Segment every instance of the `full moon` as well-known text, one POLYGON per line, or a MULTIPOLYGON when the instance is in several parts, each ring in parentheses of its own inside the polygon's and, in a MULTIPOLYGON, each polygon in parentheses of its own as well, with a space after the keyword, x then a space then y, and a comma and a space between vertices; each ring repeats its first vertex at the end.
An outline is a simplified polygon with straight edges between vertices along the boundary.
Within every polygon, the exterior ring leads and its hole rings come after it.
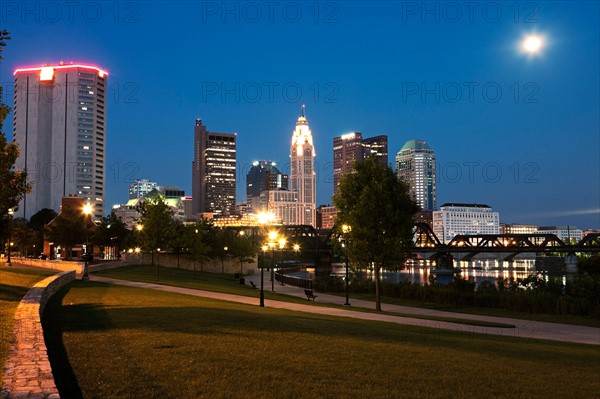
POLYGON ((533 35, 526 37, 522 44, 522 47, 524 51, 531 54, 535 54, 539 52, 540 51, 543 44, 542 38, 538 36, 534 35, 533 35))

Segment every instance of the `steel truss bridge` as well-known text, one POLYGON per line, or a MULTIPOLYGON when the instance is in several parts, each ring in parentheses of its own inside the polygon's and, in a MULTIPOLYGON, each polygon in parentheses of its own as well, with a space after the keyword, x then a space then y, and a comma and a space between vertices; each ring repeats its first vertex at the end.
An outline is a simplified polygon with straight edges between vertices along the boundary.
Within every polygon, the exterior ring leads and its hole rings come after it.
POLYGON ((469 260, 474 256, 481 253, 491 253, 506 254, 505 260, 510 260, 520 253, 558 253, 562 254, 583 253, 600 253, 600 233, 593 233, 587 235, 577 243, 566 243, 555 235, 542 233, 520 234, 509 234, 457 235, 449 243, 442 243, 426 223, 415 223, 414 238, 415 246, 412 253, 429 254, 464 254, 461 260, 469 260))

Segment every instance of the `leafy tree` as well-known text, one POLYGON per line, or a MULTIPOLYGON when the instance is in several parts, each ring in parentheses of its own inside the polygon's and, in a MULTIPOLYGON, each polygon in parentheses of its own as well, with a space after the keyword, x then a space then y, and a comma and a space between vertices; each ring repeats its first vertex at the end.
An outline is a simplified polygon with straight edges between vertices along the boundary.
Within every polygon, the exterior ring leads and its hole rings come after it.
POLYGON ((212 257, 220 260, 222 267, 222 273, 224 273, 224 262, 230 254, 230 251, 233 245, 234 237, 233 231, 230 229, 220 228, 214 230, 211 239, 212 257))
POLYGON ((413 217, 419 208, 409 195, 407 184, 399 180, 389 166, 377 163, 374 159, 368 157, 365 161, 354 163, 354 173, 348 173, 341 178, 337 194, 332 199, 338 211, 335 223, 339 226, 346 224, 352 228, 346 233, 348 255, 355 262, 373 267, 375 276, 376 310, 381 311, 380 285, 381 269, 400 265, 406 258, 412 246, 413 217))
POLYGON ((254 263, 254 257, 257 253, 258 249, 256 244, 242 231, 236 235, 234 236, 231 245, 230 253, 240 264, 240 276, 244 275, 243 274, 243 263, 254 263))
POLYGON ((94 236, 94 243, 104 247, 114 247, 118 253, 126 247, 126 243, 130 239, 131 233, 127 228, 125 223, 120 218, 113 214, 102 219, 94 236))
MULTIPOLYGON (((15 164, 20 152, 19 148, 16 142, 7 143, 7 138, 3 132, 3 124, 7 116, 11 111, 10 107, 2 102, 3 97, 2 90, 4 89, 0 86, 0 189, 0 216, 8 215, 8 209, 16 207, 25 194, 30 193, 32 185, 28 182, 26 171, 15 170, 15 164)), ((3 49, 6 45, 6 41, 11 39, 7 30, 2 30, 0 33, 0 60, 3 60, 2 53, 3 49)))
POLYGON ((22 218, 18 218, 12 221, 12 240, 15 245, 15 249, 19 251, 21 255, 27 257, 30 251, 32 251, 36 248, 37 240, 37 232, 28 225, 26 220, 22 218))
POLYGON ((202 272, 204 263, 210 258, 211 248, 209 241, 213 227, 212 223, 204 218, 192 225, 185 226, 185 235, 190 254, 193 261, 194 275, 194 279, 196 279, 196 263, 200 262, 200 269, 202 272))
POLYGON ((156 264, 156 279, 159 280, 159 270, 158 263, 154 261, 155 254, 158 250, 168 248, 171 244, 176 228, 176 223, 173 218, 173 212, 170 206, 160 199, 153 203, 144 203, 141 207, 141 224, 143 228, 140 235, 143 249, 152 253, 152 264, 156 264))
POLYGON ((35 246, 37 254, 41 253, 43 249, 44 239, 45 226, 53 220, 57 215, 57 214, 53 209, 44 208, 32 215, 29 221, 29 227, 35 232, 36 238, 35 246))
POLYGON ((46 232, 48 240, 66 248, 66 259, 70 259, 73 246, 87 242, 91 240, 96 229, 96 226, 89 215, 87 216, 80 210, 67 205, 62 208, 61 212, 51 223, 46 226, 46 232))

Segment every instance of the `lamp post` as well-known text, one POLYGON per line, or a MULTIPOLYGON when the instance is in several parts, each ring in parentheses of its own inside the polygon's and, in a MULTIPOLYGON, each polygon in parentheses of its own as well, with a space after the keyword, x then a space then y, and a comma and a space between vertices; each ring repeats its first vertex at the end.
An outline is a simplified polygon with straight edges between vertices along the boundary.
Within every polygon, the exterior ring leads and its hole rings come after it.
MULTIPOLYGON (((283 253, 285 248, 286 240, 286 239, 282 237, 278 240, 279 248, 281 253, 281 257, 280 255, 281 262, 283 262, 283 253)), ((282 278, 281 284, 283 287, 283 280, 282 278)), ((273 289, 274 291, 274 288, 273 289)))
POLYGON ((11 251, 12 231, 12 217, 14 213, 14 209, 9 207, 8 212, 8 231, 9 235, 8 240, 8 246, 7 261, 6 266, 10 267, 11 265, 12 267, 11 256, 11 251))
MULTIPOLYGON (((345 279, 346 299, 344 305, 349 306, 351 305, 349 301, 349 261, 348 252, 346 244, 346 238, 344 238, 344 243, 343 241, 342 245, 345 249, 345 279)), ((344 235, 344 236, 351 230, 350 226, 346 225, 342 225, 342 231, 344 235)))
POLYGON ((87 229, 87 218, 92 214, 92 208, 89 203, 84 205, 83 209, 84 217, 84 230, 86 242, 84 258, 84 272, 82 277, 82 281, 89 281, 88 264, 88 253, 89 241, 89 237, 87 229))
POLYGON ((263 245, 261 249, 262 249, 263 254, 262 259, 261 276, 260 297, 260 301, 259 305, 260 307, 264 307, 264 267, 266 252, 268 250, 268 246, 267 245, 263 245))

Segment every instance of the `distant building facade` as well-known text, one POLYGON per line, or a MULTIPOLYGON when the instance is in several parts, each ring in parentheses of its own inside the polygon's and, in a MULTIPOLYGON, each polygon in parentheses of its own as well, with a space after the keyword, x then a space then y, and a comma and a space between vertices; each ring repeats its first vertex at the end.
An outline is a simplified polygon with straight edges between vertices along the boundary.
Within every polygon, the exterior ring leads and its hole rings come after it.
POLYGON ((583 232, 575 226, 541 226, 537 229, 539 233, 553 234, 565 242, 576 240, 574 241, 580 241, 583 237, 583 232))
POLYGON ((100 220, 104 215, 106 147, 106 110, 107 72, 94 66, 61 63, 31 68, 17 68, 14 72, 14 105, 13 136, 20 149, 20 155, 16 163, 18 169, 27 171, 29 180, 33 183, 32 189, 19 204, 15 217, 29 218, 43 208, 59 211, 62 198, 71 195, 80 197, 94 207, 93 220, 100 220))
POLYGON ((208 132, 200 119, 196 119, 194 130, 194 157, 192 175, 192 210, 194 214, 205 213, 212 213, 216 215, 226 215, 234 212, 236 196, 236 134, 208 132))
POLYGON ((274 216, 275 221, 285 225, 289 225, 304 224, 304 210, 305 208, 303 204, 301 206, 299 199, 299 193, 295 191, 285 191, 271 190, 271 191, 264 192, 268 194, 268 212, 274 216))
POLYGON ((472 204, 446 203, 440 207, 440 211, 433 211, 433 228, 434 232, 440 241, 447 243, 457 235, 499 234, 499 212, 493 212, 490 206, 482 204, 472 204))
POLYGON ((268 191, 275 190, 288 190, 289 179, 288 175, 281 173, 274 162, 266 160, 254 161, 246 177, 246 199, 247 211, 256 213, 268 211, 268 191))
POLYGON ((531 224, 512 224, 500 223, 500 234, 530 234, 538 232, 538 226, 531 224))
POLYGON ((339 182, 343 175, 352 171, 354 163, 365 159, 371 157, 382 164, 388 165, 388 136, 382 135, 363 139, 361 132, 354 132, 346 134, 333 138, 333 162, 334 171, 333 175, 334 181, 334 194, 337 193, 339 182))
POLYGON ((158 192, 162 194, 165 198, 180 198, 185 197, 185 191, 176 186, 157 186, 157 188, 158 192))
POLYGON ((317 208, 318 219, 317 228, 330 229, 334 227, 335 223, 335 219, 337 215, 337 208, 332 205, 322 205, 317 208))
POLYGON ((412 197, 423 210, 435 210, 437 201, 436 184, 436 158, 435 153, 425 141, 416 139, 407 141, 397 154, 396 159, 396 174, 409 185, 409 190, 412 197))
POLYGON ((150 179, 136 179, 134 183, 130 184, 129 191, 129 199, 137 199, 142 197, 158 187, 158 183, 148 180, 150 179))

